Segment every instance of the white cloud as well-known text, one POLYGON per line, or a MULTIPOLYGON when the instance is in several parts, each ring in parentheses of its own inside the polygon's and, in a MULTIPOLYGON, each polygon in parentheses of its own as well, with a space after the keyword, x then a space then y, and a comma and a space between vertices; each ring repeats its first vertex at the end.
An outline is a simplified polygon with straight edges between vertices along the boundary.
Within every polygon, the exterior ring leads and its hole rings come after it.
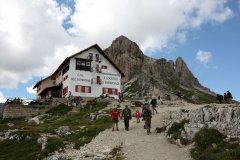
POLYGON ((2 92, 0 92, 0 103, 5 103, 7 99, 5 98, 2 92))
POLYGON ((102 46, 107 47, 110 41, 120 35, 124 35, 137 42, 143 51, 151 55, 154 51, 161 50, 166 47, 172 39, 175 39, 181 43, 187 42, 187 30, 201 27, 202 24, 210 22, 211 23, 221 23, 228 19, 232 15, 232 11, 226 6, 227 0, 183 0, 179 1, 173 0, 168 1, 166 0, 133 0, 129 1, 117 0, 103 0, 99 1, 95 0, 76 0, 76 12, 71 16, 71 20, 73 27, 68 30, 71 34, 85 37, 88 36, 87 41, 95 41, 100 42, 102 46))
POLYGON ((183 0, 179 1, 173 0, 168 1, 164 0, 100 0, 75 0, 75 12, 67 6, 62 4, 57 4, 56 0, 9 0, 0 2, 0 87, 11 88, 16 87, 19 82, 26 82, 34 76, 44 77, 52 73, 65 58, 74 53, 79 49, 97 43, 103 48, 108 47, 113 39, 120 35, 124 35, 137 42, 143 51, 149 55, 153 54, 155 51, 170 47, 168 43, 174 40, 181 43, 187 42, 187 30, 198 28, 205 23, 222 23, 232 16, 232 12, 226 4, 227 0, 183 0), (72 23, 72 27, 67 30, 70 33, 75 35, 71 37, 61 25, 67 19, 67 23, 72 23))
POLYGON ((27 92, 30 94, 36 94, 36 90, 33 89, 34 85, 33 85, 29 87, 26 87, 27 92))
POLYGON ((203 51, 199 50, 196 55, 196 59, 201 63, 203 64, 207 64, 210 60, 212 57, 212 53, 207 51, 203 51))
POLYGON ((10 0, 4 2, 0 0, 0 51, 1 49, 0 58, 0 87, 11 88, 16 87, 19 82, 26 82, 34 76, 45 77, 58 67, 57 66, 72 52, 66 53, 54 52, 58 49, 59 50, 64 49, 79 43, 77 39, 70 37, 62 26, 62 21, 69 16, 71 11, 64 5, 59 6, 54 0, 37 0, 33 1, 29 0, 10 0))

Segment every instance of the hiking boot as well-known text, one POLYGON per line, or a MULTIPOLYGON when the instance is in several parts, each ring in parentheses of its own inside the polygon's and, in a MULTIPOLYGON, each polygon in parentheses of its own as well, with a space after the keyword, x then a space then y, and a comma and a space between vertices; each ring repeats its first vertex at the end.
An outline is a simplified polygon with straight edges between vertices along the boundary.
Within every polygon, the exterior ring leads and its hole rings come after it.
POLYGON ((112 132, 113 131, 116 129, 112 128, 112 132))
POLYGON ((119 131, 118 127, 116 130, 117 131, 119 131))

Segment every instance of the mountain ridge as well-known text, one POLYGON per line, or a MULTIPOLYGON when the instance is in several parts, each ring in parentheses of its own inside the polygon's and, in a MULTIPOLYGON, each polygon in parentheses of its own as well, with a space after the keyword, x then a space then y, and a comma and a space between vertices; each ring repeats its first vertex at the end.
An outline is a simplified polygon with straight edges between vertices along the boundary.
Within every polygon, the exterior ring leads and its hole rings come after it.
POLYGON ((104 50, 104 51, 117 66, 124 72, 125 76, 122 81, 124 85, 123 84, 123 89, 124 95, 131 98, 134 97, 140 97, 158 95, 164 96, 166 94, 176 98, 177 92, 183 92, 183 93, 188 101, 198 103, 215 102, 215 93, 211 91, 207 88, 200 84, 198 80, 193 74, 185 62, 182 57, 178 57, 175 62, 172 60, 166 60, 165 58, 155 59, 144 54, 141 50, 137 43, 134 42, 122 35, 116 38, 109 47, 104 50))

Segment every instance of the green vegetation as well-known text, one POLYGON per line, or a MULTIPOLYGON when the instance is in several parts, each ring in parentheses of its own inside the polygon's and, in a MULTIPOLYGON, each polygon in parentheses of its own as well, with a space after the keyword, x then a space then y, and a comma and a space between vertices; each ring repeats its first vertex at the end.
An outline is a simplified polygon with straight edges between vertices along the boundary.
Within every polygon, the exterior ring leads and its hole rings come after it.
POLYGON ((62 104, 58 105, 58 106, 51 109, 46 112, 46 114, 48 114, 54 116, 61 116, 66 114, 72 110, 74 108, 71 106, 66 106, 65 104, 62 104))
POLYGON ((125 92, 135 93, 141 90, 142 87, 140 85, 138 81, 139 80, 136 80, 130 84, 131 85, 127 87, 124 91, 125 92))
POLYGON ((197 95, 195 95, 194 91, 192 90, 187 90, 181 87, 180 86, 177 82, 173 81, 169 81, 168 84, 172 88, 175 93, 176 91, 175 95, 176 94, 178 93, 176 92, 180 92, 185 96, 182 98, 188 102, 197 104, 212 103, 218 103, 218 102, 215 96, 202 92, 198 91, 197 95), (193 96, 197 96, 195 101, 194 99, 193 101, 192 96, 193 96))
POLYGON ((98 133, 106 129, 111 127, 111 118, 107 117, 102 118, 92 122, 89 118, 89 114, 97 111, 106 107, 108 103, 104 102, 100 102, 90 101, 85 108, 80 110, 80 112, 69 112, 73 108, 62 104, 56 107, 51 109, 47 112, 49 115, 42 119, 43 123, 38 126, 31 126, 27 125, 27 120, 23 119, 8 119, 0 120, 0 132, 5 132, 9 129, 17 129, 20 131, 12 133, 12 135, 17 135, 19 139, 0 141, 0 159, 6 159, 11 160, 16 158, 21 160, 30 159, 28 160, 42 159, 52 152, 60 149, 69 144, 74 144, 74 148, 79 148, 83 145, 90 142, 98 133), (40 136, 40 134, 47 134, 45 133, 53 135, 48 138, 46 147, 44 151, 41 150, 41 144, 37 144, 37 140, 40 136), (61 126, 69 126, 71 134, 69 135, 63 135, 61 136, 57 135, 56 130, 61 126), (12 123, 15 125, 11 127, 7 124, 12 123), (82 128, 82 126, 86 126, 82 128))
POLYGON ((170 136, 172 135, 172 138, 175 140, 180 139, 181 143, 185 145, 189 143, 189 141, 181 136, 181 132, 186 130, 184 130, 184 125, 187 123, 189 123, 189 120, 183 120, 179 123, 176 122, 172 124, 172 125, 167 132, 167 135, 170 136))
POLYGON ((194 138, 195 144, 195 148, 191 150, 191 156, 196 160, 239 160, 240 158, 240 146, 238 142, 236 141, 239 139, 232 139, 230 143, 225 140, 226 136, 222 134, 217 130, 204 128, 197 133, 194 138))

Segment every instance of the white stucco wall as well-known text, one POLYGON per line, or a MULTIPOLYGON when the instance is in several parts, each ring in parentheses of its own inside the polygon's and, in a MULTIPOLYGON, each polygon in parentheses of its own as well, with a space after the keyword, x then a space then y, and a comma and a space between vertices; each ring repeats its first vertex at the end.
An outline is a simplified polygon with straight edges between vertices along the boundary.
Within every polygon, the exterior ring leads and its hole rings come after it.
MULTIPOLYGON (((99 97, 103 92, 103 88, 110 88, 117 89, 117 93, 121 92, 121 75, 119 71, 95 48, 91 48, 91 49, 80 54, 75 57, 70 59, 69 71, 64 74, 63 77, 67 76, 68 74, 68 78, 64 81, 63 82, 63 89, 68 86, 68 91, 71 91, 72 96, 93 97, 99 97), (76 70, 76 57, 79 58, 87 59, 89 55, 89 53, 93 53, 93 60, 91 63, 91 67, 96 67, 96 64, 99 64, 99 67, 101 70, 101 73, 97 73, 94 68, 93 72, 88 71, 76 70), (75 87, 76 85, 89 86, 91 86, 91 93, 83 93, 77 92, 75 91, 75 87), (102 82, 103 83, 99 84, 95 83, 97 75, 98 77, 99 75, 102 82), (101 59, 101 63, 95 61, 96 54, 100 54, 99 55, 101 59), (107 66, 107 69, 101 69, 102 65, 107 66), (94 83, 91 83, 92 79, 94 79, 94 83)), ((116 95, 108 95, 115 98, 116 99, 118 99, 118 94, 116 95)))

